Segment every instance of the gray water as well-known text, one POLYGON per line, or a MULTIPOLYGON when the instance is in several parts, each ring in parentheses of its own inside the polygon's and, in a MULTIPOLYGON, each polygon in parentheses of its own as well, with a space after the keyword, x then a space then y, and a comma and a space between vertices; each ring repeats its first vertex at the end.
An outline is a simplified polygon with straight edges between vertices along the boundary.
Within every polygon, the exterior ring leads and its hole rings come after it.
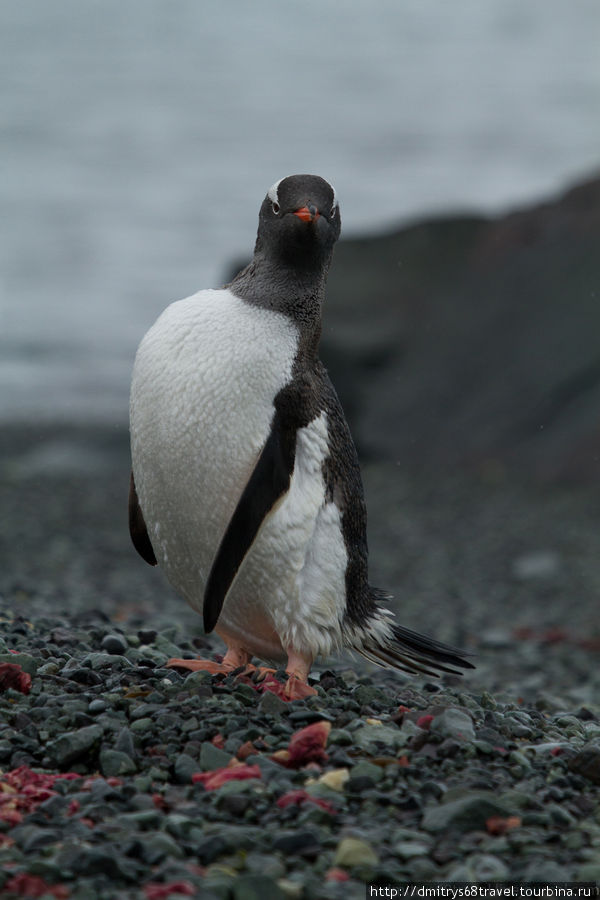
POLYGON ((548 195, 596 169, 600 159, 600 5, 597 0, 334 0, 201 2, 197 0, 1 0, 0 5, 0 72, 2 148, 0 274, 0 419, 124 420, 132 358, 141 335, 167 302, 220 282, 230 260, 249 253, 253 245, 258 207, 271 182, 294 171, 318 172, 336 185, 346 234, 367 234, 416 216, 453 210, 498 211, 548 195))

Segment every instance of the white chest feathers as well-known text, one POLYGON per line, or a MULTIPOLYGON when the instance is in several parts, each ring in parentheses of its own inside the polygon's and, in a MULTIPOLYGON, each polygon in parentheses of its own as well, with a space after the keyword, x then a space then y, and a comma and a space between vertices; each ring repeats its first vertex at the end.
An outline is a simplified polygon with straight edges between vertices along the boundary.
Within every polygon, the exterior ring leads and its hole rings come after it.
MULTIPOLYGON (((282 314, 250 306, 227 290, 202 292, 168 307, 142 341, 135 360, 130 405, 133 467, 138 496, 154 552, 176 590, 200 612, 207 578, 223 534, 269 434, 276 394, 291 380, 299 333, 294 323, 282 314)), ((327 653, 338 642, 345 599, 344 580, 346 557, 338 508, 326 501, 322 469, 327 453, 327 419, 324 413, 297 433, 295 466, 289 490, 266 518, 228 594, 216 631, 244 641, 253 654, 277 660, 284 657, 289 644, 316 653, 327 653)))

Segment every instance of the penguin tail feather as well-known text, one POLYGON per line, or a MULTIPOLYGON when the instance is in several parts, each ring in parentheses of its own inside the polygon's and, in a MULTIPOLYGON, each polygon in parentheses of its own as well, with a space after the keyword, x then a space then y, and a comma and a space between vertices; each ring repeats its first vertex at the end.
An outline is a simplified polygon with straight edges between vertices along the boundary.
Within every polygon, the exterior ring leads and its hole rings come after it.
POLYGON ((461 669, 472 669, 476 667, 464 657, 471 655, 462 650, 396 624, 391 621, 394 613, 383 607, 377 606, 365 624, 360 626, 353 625, 349 627, 348 642, 349 646, 371 662, 385 668, 391 668, 412 673, 424 674, 431 677, 438 677, 441 672, 462 675, 461 669))

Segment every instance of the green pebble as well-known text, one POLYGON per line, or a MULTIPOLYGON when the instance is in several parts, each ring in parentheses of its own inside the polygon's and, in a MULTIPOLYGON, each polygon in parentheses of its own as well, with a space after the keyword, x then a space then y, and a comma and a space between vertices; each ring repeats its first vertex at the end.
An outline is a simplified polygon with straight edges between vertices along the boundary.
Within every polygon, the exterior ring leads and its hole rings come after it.
POLYGON ((128 775, 133 774, 137 772, 137 766, 130 756, 123 752, 109 748, 103 748, 100 752, 99 760, 102 773, 105 777, 128 775))
POLYGON ((234 900, 286 900, 286 894, 279 886, 276 881, 266 875, 258 874, 242 874, 235 879, 232 886, 234 900))
POLYGON ((130 726, 130 730, 134 733, 142 733, 152 728, 153 726, 153 720, 148 717, 142 717, 131 722, 130 726))
POLYGON ((351 769, 351 778, 362 777, 367 777, 376 783, 382 780, 384 776, 384 773, 381 767, 367 761, 361 760, 351 769))
POLYGON ((351 746, 354 742, 352 735, 347 729, 332 729, 329 736, 329 744, 336 744, 340 746, 351 746))
POLYGON ((214 746, 210 741, 204 741, 201 746, 199 762, 199 768, 203 771, 210 771, 227 766, 231 759, 231 754, 214 746))
POLYGON ((102 738, 104 730, 98 725, 90 725, 74 731, 68 732, 49 742, 46 747, 48 754, 58 766, 67 766, 92 751, 102 738))

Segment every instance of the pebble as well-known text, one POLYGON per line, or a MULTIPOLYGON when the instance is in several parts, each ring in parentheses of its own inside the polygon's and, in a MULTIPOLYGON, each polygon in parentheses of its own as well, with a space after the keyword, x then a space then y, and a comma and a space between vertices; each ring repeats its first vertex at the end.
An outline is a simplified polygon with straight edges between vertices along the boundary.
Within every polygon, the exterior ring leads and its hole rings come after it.
POLYGON ((378 872, 390 882, 403 880, 523 881, 546 870, 549 859, 539 860, 540 847, 560 846, 559 874, 593 879, 600 845, 598 768, 600 727, 593 692, 564 697, 554 677, 551 694, 533 688, 523 702, 489 685, 488 693, 441 681, 432 691, 417 680, 401 682, 391 673, 325 673, 320 696, 290 705, 273 694, 201 673, 184 674, 163 668, 164 656, 191 654, 191 643, 178 646, 174 629, 139 632, 135 625, 126 625, 122 636, 108 621, 91 617, 84 630, 57 616, 10 635, 14 648, 34 662, 31 694, 10 690, 0 695, 0 779, 21 763, 48 774, 75 770, 75 778, 56 781, 37 809, 26 809, 21 823, 1 827, 15 842, 2 850, 3 859, 69 888, 72 900, 113 900, 153 883, 190 883, 198 896, 315 898, 319 896, 364 896, 364 881, 378 872), (290 770, 270 757, 288 746, 294 733, 320 719, 332 723, 325 760, 290 770), (211 792, 190 780, 196 771, 229 771, 232 757, 247 740, 255 745, 245 764, 259 766, 261 777, 245 781, 231 780, 211 792), (488 831, 488 821, 518 817, 522 823, 504 834, 488 831), (325 881, 325 873, 334 867, 347 874, 346 882, 325 881), (297 800, 278 806, 279 799, 297 793, 297 800), (415 724, 431 714, 428 730, 415 724), (47 644, 54 632, 62 643, 47 644))
POLYGON ((106 748, 102 748, 99 755, 100 770, 104 776, 115 776, 130 775, 137 772, 137 767, 131 756, 127 754, 114 749, 106 748))
POLYGON ((232 754, 218 748, 210 742, 206 741, 201 744, 199 763, 199 768, 203 771, 208 771, 221 768, 227 766, 231 760, 232 754))
POLYGON ((452 708, 448 708, 433 718, 430 725, 430 731, 435 734, 439 734, 442 738, 451 738, 463 741, 473 741, 475 738, 475 732, 472 719, 469 715, 460 709, 452 708))
POLYGON ((99 743, 103 735, 103 729, 97 725, 91 725, 62 735, 47 744, 46 749, 48 755, 55 764, 61 768, 70 765, 92 751, 99 743))
POLYGON ((429 806, 425 811, 422 823, 422 827, 427 831, 435 833, 453 829, 462 832, 485 827, 486 820, 494 816, 506 818, 515 814, 515 810, 498 800, 494 793, 481 791, 466 791, 456 799, 450 799, 446 793, 443 802, 436 806, 429 806))
POLYGON ((569 767, 571 771, 581 775, 593 784, 600 785, 600 744, 590 743, 584 746, 569 762, 569 767))
POLYGON ((353 837, 345 837, 339 843, 336 849, 334 859, 334 865, 346 868, 365 866, 376 866, 379 861, 379 857, 370 844, 361 839, 353 837))

